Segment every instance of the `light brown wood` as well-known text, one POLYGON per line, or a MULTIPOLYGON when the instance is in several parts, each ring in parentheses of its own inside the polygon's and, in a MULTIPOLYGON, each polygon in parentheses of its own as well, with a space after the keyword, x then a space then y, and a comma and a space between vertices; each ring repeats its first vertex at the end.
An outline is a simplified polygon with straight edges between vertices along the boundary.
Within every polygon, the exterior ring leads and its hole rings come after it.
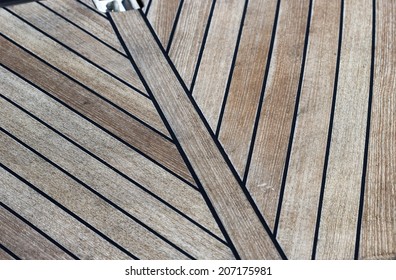
MULTIPOLYGON (((0 207, 0 232, 2 245, 6 247, 21 259, 34 259, 43 260, 48 259, 61 260, 72 259, 72 257, 40 234, 21 220, 9 212, 4 208, 0 207)), ((0 259, 2 259, 1 252, 0 254, 0 259)))
POLYGON ((396 167, 395 163, 396 145, 396 100, 394 94, 396 90, 395 78, 396 74, 396 23, 394 19, 396 15, 396 2, 378 0, 376 4, 376 33, 374 87, 373 94, 368 162, 365 193, 364 198, 364 206, 359 257, 365 259, 396 259, 396 167))
POLYGON ((193 181, 190 174, 177 150, 176 146, 168 140, 122 112, 111 106, 107 103, 79 85, 57 72, 20 49, 17 48, 4 38, 0 36, 0 62, 4 64, 49 93, 67 104, 80 113, 90 118, 97 123, 126 142, 181 176, 188 180, 193 181))
POLYGON ((176 20, 176 16, 180 3, 184 1, 179 0, 157 1, 154 0, 151 4, 148 12, 147 17, 165 49, 168 45, 170 35, 176 20))
POLYGON ((32 86, 23 81, 4 69, 0 67, 0 73, 2 80, 0 87, 1 94, 26 110, 79 145, 98 157, 162 199, 212 232, 220 237, 222 235, 201 194, 195 189, 169 173, 154 163, 133 150, 129 148, 98 128, 66 108, 32 86))
POLYGON ((265 89, 263 105, 260 115, 252 158, 247 180, 247 186, 262 213, 272 229, 274 225, 279 194, 288 146, 292 120, 301 69, 305 34, 307 21, 309 1, 281 1, 277 30, 267 84, 265 89))
POLYGON ((318 245, 316 259, 354 259, 358 213, 360 197, 366 130, 370 79, 372 24, 372 1, 366 0, 350 2, 345 0, 344 13, 344 22, 340 68, 333 128, 324 194, 322 214, 320 223, 318 245))
MULTIPOLYGON (((190 88, 193 77, 195 71, 199 53, 203 42, 203 38, 212 4, 212 1, 208 0, 197 1, 193 0, 184 0, 178 23, 176 27, 174 36, 169 53, 172 60, 188 88, 190 88)), ((157 1, 161 3, 165 1, 157 1)))
POLYGON ((192 93, 196 101, 213 131, 215 131, 221 108, 223 101, 235 48, 239 29, 241 22, 244 9, 245 1, 235 0, 217 1, 214 10, 212 19, 210 25, 209 34, 206 43, 201 62, 199 66, 197 77, 192 93))
POLYGON ((326 150, 336 71, 341 2, 335 1, 318 0, 314 2, 310 27, 308 48, 304 75, 293 141, 285 188, 277 237, 290 259, 310 259, 312 254, 316 223, 326 150), (325 28, 328 32, 322 32, 325 28))
POLYGON ((15 260, 12 256, 2 249, 0 247, 0 260, 15 260))
POLYGON ((251 141, 255 118, 256 118, 258 104, 263 84, 264 74, 266 67, 276 9, 277 1, 271 1, 254 0, 248 2, 245 21, 244 21, 241 39, 229 91, 219 135, 219 139, 224 147, 233 164, 237 170, 241 178, 243 177, 248 152, 251 141))
POLYGON ((268 258, 275 259, 280 258, 280 254, 252 207, 235 176, 230 169, 197 112, 165 58, 160 50, 140 13, 117 13, 111 15, 130 53, 135 55, 139 51, 140 55, 132 57, 151 90, 152 94, 181 147, 208 197, 224 226, 240 257, 246 259, 268 258))

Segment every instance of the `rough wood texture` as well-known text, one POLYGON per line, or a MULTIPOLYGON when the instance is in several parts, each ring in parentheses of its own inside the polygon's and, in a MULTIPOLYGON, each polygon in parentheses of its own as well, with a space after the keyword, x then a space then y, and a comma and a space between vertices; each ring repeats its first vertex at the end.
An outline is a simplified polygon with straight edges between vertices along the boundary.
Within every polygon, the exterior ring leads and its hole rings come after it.
POLYGON ((193 169, 204 191, 210 200, 239 256, 245 259, 270 258, 275 259, 280 258, 280 254, 248 200, 239 183, 201 119, 186 91, 181 85, 171 67, 159 48, 144 19, 140 13, 127 14, 118 13, 111 16, 130 53, 134 54, 139 53, 141 55, 132 57, 148 86, 152 95, 174 134, 187 160, 193 169))
POLYGON ((374 85, 370 134, 370 140, 366 186, 364 197, 363 223, 362 228, 360 250, 360 257, 364 259, 396 259, 396 166, 395 162, 396 148, 396 101, 395 97, 396 87, 396 23, 394 19, 396 15, 396 3, 392 1, 386 1, 378 0, 376 4, 376 36, 374 85))

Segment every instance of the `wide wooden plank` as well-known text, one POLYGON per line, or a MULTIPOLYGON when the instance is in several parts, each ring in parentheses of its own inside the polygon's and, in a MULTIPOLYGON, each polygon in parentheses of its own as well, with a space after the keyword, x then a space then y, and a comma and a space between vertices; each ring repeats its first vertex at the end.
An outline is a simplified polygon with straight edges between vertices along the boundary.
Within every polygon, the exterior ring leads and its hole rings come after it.
POLYGON ((18 48, 7 40, 0 36, 0 62, 60 100, 78 112, 87 117, 124 141, 139 150, 143 153, 181 176, 192 182, 192 178, 175 145, 167 139, 163 137, 109 104, 92 93, 83 87, 57 72, 27 53, 18 48))
MULTIPOLYGON (((8 24, 2 27, 2 32, 52 64, 66 72, 68 70, 74 78, 85 77, 81 81, 100 92, 100 88, 110 87, 117 83, 117 87, 112 86, 114 91, 118 92, 117 88, 129 91, 134 93, 134 90, 110 76, 100 72, 97 67, 88 63, 80 57, 70 52, 68 48, 63 48, 45 36, 48 34, 65 45, 73 50, 121 79, 127 80, 140 91, 144 89, 138 77, 131 67, 127 67, 128 59, 119 53, 114 51, 94 38, 50 11, 43 6, 37 3, 30 3, 23 5, 17 5, 8 9, 29 22, 45 33, 45 35, 25 24, 20 23, 18 19, 11 14, 6 15, 8 24), (78 68, 77 61, 81 61, 80 64, 87 65, 94 70, 87 71, 83 68, 78 68), (57 52, 58 56, 50 55, 57 52), (74 63, 69 63, 72 57, 74 63), (62 56, 60 56, 61 52, 59 49, 63 50, 62 56), (92 83, 93 79, 96 83, 92 83)), ((1 16, 5 16, 7 12, 2 10, 1 16)))
MULTIPOLYGON (((151 101, 147 98, 98 68, 49 38, 31 27, 19 19, 4 10, 0 10, 0 16, 4 17, 4 24, 1 25, 0 30, 7 37, 16 42, 53 66, 62 71, 71 77, 115 104, 154 128, 166 135, 169 134, 161 121, 151 101)), ((23 5, 17 5, 14 9, 19 11, 25 9, 26 14, 32 13, 23 5)), ((31 3, 42 9, 46 10, 36 3, 31 3)), ((50 24, 44 24, 48 28, 52 29, 50 24)), ((42 21, 41 17, 37 17, 38 22, 42 21)), ((91 53, 95 52, 95 47, 89 52, 91 53)), ((128 62, 127 58, 123 58, 127 64, 128 62)), ((67 36, 74 39, 74 32, 72 36, 67 36)), ((43 15, 40 11, 36 15, 43 15)), ((78 44, 80 44, 85 40, 80 40, 78 44)))
POLYGON ((199 191, 174 176, 140 154, 129 148, 83 118, 72 112, 45 94, 4 69, 0 67, 0 75, 2 78, 2 83, 0 83, 0 94, 32 114, 67 138, 108 164, 108 166, 118 171, 146 189, 148 193, 151 193, 177 209, 218 236, 222 235, 203 198, 199 191))
POLYGON ((308 46, 304 75, 291 152, 283 198, 277 237, 288 256, 293 259, 310 259, 312 255, 312 249, 316 226, 317 212, 322 181, 332 104, 337 61, 337 55, 341 9, 341 2, 335 1, 318 0, 313 3, 308 46), (325 28, 328 32, 322 32, 325 28))
MULTIPOLYGON (((38 227, 68 250, 81 259, 130 259, 131 257, 118 249, 83 224, 39 194, 34 190, 11 174, 0 167, 0 201, 9 207, 31 223, 38 227)), ((5 134, 1 133, 2 141, 5 134)))
POLYGON ((258 107, 260 96, 262 89, 267 60, 276 11, 277 1, 271 1, 254 0, 248 2, 246 17, 244 21, 240 42, 231 81, 229 90, 226 102, 223 106, 225 107, 223 116, 216 125, 216 130, 219 134, 219 139, 240 176, 243 177, 246 162, 258 107), (218 131, 221 124, 221 128, 220 132, 218 131))
MULTIPOLYGON (((0 209, 0 218, 1 224, 0 228, 1 244, 5 246, 21 259, 33 259, 39 260, 52 259, 56 260, 67 259, 73 259, 72 257, 40 234, 21 220, 2 207, 0 209)), ((2 258, 0 254, 0 259, 2 258)))
MULTIPOLYGON (((211 0, 194 1, 196 0, 184 0, 179 18, 169 52, 169 54, 173 62, 188 88, 190 88, 198 60, 198 57, 203 43, 205 30, 209 22, 208 18, 213 4, 211 0)), ((164 1, 155 1, 158 2, 166 2, 164 1)))
POLYGON ((271 239, 268 229, 252 206, 237 177, 226 161, 217 143, 198 113, 193 101, 188 96, 187 89, 183 88, 161 49, 155 40, 142 14, 138 12, 111 14, 114 25, 127 47, 142 76, 147 84, 147 90, 151 91, 152 97, 155 101, 158 109, 162 112, 164 119, 172 130, 175 138, 179 143, 181 151, 187 159, 200 183, 203 191, 212 205, 227 233, 226 237, 234 248, 234 255, 246 259, 268 258, 277 259, 283 256, 276 245, 276 241, 271 239))
POLYGON ((202 57, 199 67, 196 80, 193 86, 192 93, 196 101, 213 131, 215 131, 223 102, 235 49, 239 30, 245 8, 246 1, 234 0, 228 1, 220 1, 216 2, 211 21, 208 35, 202 57))
POLYGON ((169 0, 167 1, 154 1, 150 4, 150 8, 147 14, 147 17, 156 33, 165 49, 167 48, 172 30, 175 24, 177 24, 177 15, 179 7, 185 1, 181 0, 169 0))
POLYGON ((355 255, 355 249, 358 215, 361 190, 366 133, 370 79, 372 30, 372 1, 366 0, 358 1, 345 1, 344 12, 344 22, 340 63, 340 69, 338 82, 336 104, 327 172, 324 192, 322 213, 320 222, 316 259, 353 259, 355 255))
POLYGON ((369 147, 367 173, 361 236, 360 251, 359 257, 365 259, 396 259, 396 166, 395 162, 396 146, 396 101, 395 97, 396 87, 395 79, 396 73, 396 23, 394 19, 396 15, 396 2, 377 0, 376 3, 375 58, 374 87, 372 103, 371 124, 369 140, 369 147))
POLYGON ((107 199, 112 203, 112 207, 76 183, 47 163, 43 163, 43 159, 36 157, 31 157, 31 163, 36 169, 23 168, 23 164, 18 162, 15 157, 27 160, 29 154, 22 149, 10 148, 12 144, 4 145, 2 151, 5 155, 4 164, 40 188, 47 187, 44 191, 59 201, 62 199, 64 205, 79 212, 86 207, 89 211, 80 212, 79 216, 84 217, 99 229, 103 228, 103 232, 109 232, 109 237, 115 236, 114 241, 121 240, 127 242, 131 252, 136 252, 137 257, 146 258, 169 258, 173 259, 182 258, 182 254, 145 230, 126 216, 126 212, 168 240, 182 250, 195 258, 228 258, 232 256, 228 247, 161 203, 129 181, 87 154, 81 153, 80 149, 69 143, 13 106, 8 105, 5 101, 0 100, 5 118, 0 123, 3 128, 67 172, 107 199), (110 231, 116 224, 123 225, 121 233, 110 231), (134 235, 143 239, 129 240, 123 240, 123 235, 127 236, 134 235), (62 186, 62 181, 64 189, 69 184, 68 198, 58 186, 62 186), (7 157, 6 147, 15 152, 7 157), (86 203, 74 205, 79 198, 86 203), (41 177, 46 171, 52 176, 41 177), (30 179, 29 174, 41 174, 34 177, 30 179), (141 248, 136 248, 135 242, 141 244, 141 248), (160 252, 156 252, 156 248, 161 248, 160 252), (116 204, 119 208, 113 209, 116 204), (39 181, 35 181, 37 176, 39 181), (59 194, 59 198, 54 197, 59 194), (111 217, 111 221, 107 217, 111 217))
POLYGON ((289 139, 301 70, 303 52, 309 6, 309 0, 305 1, 281 1, 273 52, 263 99, 257 126, 257 134, 253 140, 254 146, 252 152, 251 159, 247 158, 247 169, 244 175, 247 179, 247 186, 256 203, 272 228, 274 226, 279 195, 289 139))

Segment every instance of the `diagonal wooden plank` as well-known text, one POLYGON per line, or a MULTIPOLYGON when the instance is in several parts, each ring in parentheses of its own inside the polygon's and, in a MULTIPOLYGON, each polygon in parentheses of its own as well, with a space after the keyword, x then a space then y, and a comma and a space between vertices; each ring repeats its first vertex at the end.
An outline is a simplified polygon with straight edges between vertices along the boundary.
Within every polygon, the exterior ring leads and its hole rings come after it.
POLYGON ((366 135, 370 86, 371 51, 372 43, 372 0, 360 0, 358 1, 345 1, 344 10, 344 24, 341 51, 339 76, 333 126, 324 192, 322 211, 320 219, 316 259, 353 259, 355 255, 355 248, 357 232, 358 216, 362 182, 366 135))
POLYGON ((303 81, 293 140, 285 185, 277 237, 288 256, 293 259, 310 259, 312 255, 312 250, 315 233, 318 209, 326 152, 330 119, 336 73, 338 40, 340 31, 341 2, 336 1, 318 0, 313 3, 307 55, 303 81), (322 32, 325 28, 328 32, 322 32))
POLYGON ((14 256, 13 257, 11 252, 7 252, 3 249, 3 245, 0 244, 0 260, 15 260, 16 255, 14 256))
POLYGON ((197 111, 197 106, 188 95, 188 91, 177 74, 164 51, 161 47, 158 39, 154 37, 154 33, 141 11, 110 14, 115 30, 119 32, 120 40, 124 43, 134 65, 139 68, 142 80, 167 124, 178 143, 179 150, 183 155, 200 184, 204 195, 213 208, 213 212, 217 217, 226 237, 233 249, 235 256, 245 259, 277 259, 285 257, 277 243, 273 238, 265 221, 254 206, 251 199, 227 160, 223 151, 208 127, 197 111))
POLYGON ((21 220, 2 207, 0 207, 0 243, 5 246, 22 259, 34 259, 38 260, 45 259, 52 259, 56 260, 67 259, 73 259, 72 257, 40 234, 21 220))
POLYGON ((366 181, 366 187, 364 195, 364 203, 359 258, 366 259, 396 259, 396 161, 396 101, 395 97, 396 87, 396 20, 396 3, 392 1, 376 0, 375 5, 375 52, 374 56, 375 66, 372 105, 371 121, 366 181))

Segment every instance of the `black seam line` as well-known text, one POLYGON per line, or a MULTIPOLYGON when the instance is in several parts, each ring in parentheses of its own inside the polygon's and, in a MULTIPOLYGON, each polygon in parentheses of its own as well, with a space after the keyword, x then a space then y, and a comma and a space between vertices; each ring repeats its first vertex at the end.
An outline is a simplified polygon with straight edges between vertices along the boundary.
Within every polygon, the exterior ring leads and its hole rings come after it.
POLYGON ((323 168, 321 187, 319 198, 316 225, 313 242, 311 259, 313 260, 316 259, 316 254, 319 236, 320 227, 322 210, 323 206, 324 196, 328 167, 329 157, 330 153, 334 119, 336 103, 337 94, 338 86, 339 74, 341 55, 342 46, 343 28, 344 6, 344 0, 341 0, 340 11, 339 31, 338 46, 336 64, 335 74, 334 78, 333 95, 329 122, 327 142, 323 168))
POLYGON ((219 138, 219 135, 223 118, 229 94, 231 83, 233 76, 234 71, 238 53, 244 25, 246 15, 248 6, 249 4, 249 0, 245 0, 245 5, 243 11, 239 30, 235 47, 232 61, 230 69, 227 83, 225 91, 219 116, 215 133, 216 138, 219 138))
MULTIPOLYGON (((120 41, 129 57, 132 64, 136 69, 138 74, 141 78, 143 84, 147 90, 148 93, 152 96, 153 102, 170 133, 175 140, 176 145, 179 152, 185 163, 196 183, 205 201, 221 231, 229 247, 233 254, 236 259, 241 259, 227 232, 224 227, 210 200, 202 186, 200 181, 198 177, 192 167, 188 159, 181 148, 180 144, 168 122, 155 99, 146 81, 142 75, 126 45, 110 13, 108 13, 108 18, 111 23, 116 34, 120 41)), ((155 36, 158 44, 160 44, 159 39, 155 36)), ((148 27, 153 28, 149 24, 145 21, 148 27)), ((143 13, 142 17, 146 20, 143 13)), ((154 34, 156 32, 150 31, 154 34)))
POLYGON ((87 154, 103 164, 107 167, 115 172, 132 183, 145 192, 150 195, 163 204, 180 215, 212 237, 219 241, 225 245, 228 245, 225 241, 213 233, 208 229, 194 220, 178 209, 174 206, 167 202, 163 199, 130 177, 120 171, 96 155, 85 148, 62 133, 45 122, 13 101, 8 98, 4 96, 0 92, 0 97, 2 98, 40 123, 83 151, 87 154))
POLYGON ((195 190, 199 191, 197 187, 182 177, 166 167, 154 159, 150 157, 124 140, 119 137, 93 121, 70 106, 61 100, 56 97, 52 95, 47 91, 39 87, 18 73, 11 69, 7 66, 0 62, 0 66, 1 66, 20 78, 32 86, 41 91, 68 109, 84 119, 100 129, 115 139, 139 154, 149 160, 177 178, 191 187, 195 190))
MULTIPOLYGON (((287 259, 287 258, 278 242, 273 235, 265 219, 262 215, 250 194, 245 185, 241 180, 238 173, 231 162, 227 154, 219 141, 218 141, 204 115, 192 96, 189 92, 187 87, 169 56, 167 54, 161 44, 159 39, 156 35, 154 30, 151 25, 145 17, 142 17, 146 24, 153 37, 157 43, 157 45, 162 52, 164 57, 167 61, 170 68, 172 69, 175 76, 184 90, 191 103, 201 119, 207 131, 223 157, 224 161, 228 166, 234 177, 240 186, 246 197, 266 231, 271 239, 279 254, 283 259, 287 259)), ((169 125, 169 128, 175 141, 177 146, 180 150, 181 154, 185 154, 180 144, 177 140, 176 136, 169 125)), ((166 119, 162 112, 151 91, 150 92, 154 103, 157 107, 159 112, 163 118, 164 122, 168 124, 166 119)), ((187 156, 184 160, 188 160, 187 156)), ((191 169, 193 167, 190 165, 191 169)))
MULTIPOLYGON (((177 70, 162 46, 152 27, 146 18, 142 14, 142 17, 157 44, 157 45, 162 52, 164 57, 167 61, 169 66, 173 71, 175 76, 184 90, 191 103, 201 119, 211 137, 213 142, 215 143, 223 158, 233 174, 235 179, 238 183, 243 191, 246 197, 266 231, 271 239, 279 254, 283 259, 287 258, 279 244, 272 234, 264 218, 255 204, 246 187, 241 181, 236 171, 223 148, 215 136, 209 125, 198 106, 189 92, 185 84, 177 70)), ((206 201, 210 203, 210 201, 206 193, 194 171, 189 161, 175 135, 160 108, 150 89, 142 76, 140 77, 148 90, 159 113, 163 119, 176 143, 176 145, 185 161, 187 166, 199 185, 202 193, 206 201)), ((234 253, 236 258, 240 258, 236 250, 216 213, 212 212, 215 216, 216 220, 220 222, 219 226, 223 233, 226 239, 234 253)), ((112 23, 122 43, 125 47, 127 52, 132 62, 135 66, 136 64, 132 57, 116 27, 114 22, 112 20, 112 23)), ((211 209, 214 210, 213 205, 211 209)), ((140 71, 137 72, 141 75, 140 71)), ((208 204, 210 207, 212 204, 208 204)))
MULTIPOLYGON (((115 247, 130 257, 134 259, 139 259, 123 247, 107 236, 90 224, 84 220, 76 214, 48 195, 35 186, 24 178, 19 175, 15 172, 1 163, 0 162, 0 167, 2 168, 19 180, 35 191, 53 204, 61 209, 82 224, 115 247)), ((0 130, 4 132, 1 127, 0 130)))
POLYGON ((79 258, 74 254, 67 249, 51 237, 34 225, 9 207, 1 202, 0 201, 0 206, 2 207, 13 215, 15 216, 46 239, 50 242, 56 246, 71 257, 76 260, 79 260, 79 258))
POLYGON ((355 260, 359 259, 360 242, 361 236, 362 223, 364 207, 364 202, 367 174, 369 147, 370 136, 371 120, 372 104, 374 88, 374 82, 375 60, 375 47, 376 39, 375 41, 376 31, 376 1, 374 0, 372 2, 372 34, 371 57, 370 82, 370 86, 368 100, 367 124, 366 127, 366 135, 363 166, 361 185, 361 189, 359 206, 356 235, 355 248, 354 258, 355 260))
POLYGON ((174 21, 173 26, 171 32, 169 36, 168 44, 166 48, 166 52, 169 53, 173 40, 177 26, 178 25, 180 16, 184 2, 184 0, 179 0, 179 4, 176 15, 174 21))
POLYGON ((146 17, 147 16, 151 6, 152 2, 152 0, 149 0, 148 4, 147 5, 146 11, 145 12, 146 17))
MULTIPOLYGON (((57 16, 61 18, 70 24, 74 26, 88 35, 92 37, 98 41, 114 51, 115 52, 121 55, 126 58, 128 57, 123 53, 117 49, 95 35, 89 31, 85 29, 79 25, 72 21, 67 18, 54 10, 46 5, 42 2, 36 2, 40 5, 46 9, 53 13, 57 16)), ((124 80, 123 82, 127 84, 126 80, 125 82, 124 80)))
POLYGON ((33 153, 47 162, 79 184, 92 193, 123 214, 152 234, 163 241, 169 245, 173 248, 185 255, 191 259, 195 258, 176 245, 163 236, 147 225, 115 203, 108 198, 103 195, 64 169, 60 166, 43 155, 19 139, 1 127, 0 126, 0 130, 21 145, 29 150, 33 153))
POLYGON ((301 69, 295 102, 295 106, 293 116, 290 132, 288 145, 284 167, 281 185, 276 216, 274 224, 274 235, 277 236, 278 227, 279 225, 283 199, 284 193, 285 191, 289 165, 292 149, 295 130, 297 121, 297 117, 299 108, 300 99, 304 77, 307 52, 308 48, 309 40, 309 36, 311 20, 312 12, 313 0, 310 0, 309 4, 304 42, 304 47, 301 62, 301 69))
POLYGON ((79 0, 76 0, 76 1, 84 6, 93 12, 94 12, 102 17, 106 18, 106 16, 102 13, 101 13, 97 10, 83 2, 79 0))
POLYGON ((242 180, 244 184, 246 184, 253 154, 256 139, 258 130, 258 126, 262 109, 263 106, 269 72, 272 56, 277 28, 281 0, 278 0, 276 9, 275 14, 272 32, 269 50, 267 56, 266 68, 265 71, 260 96, 255 118, 251 141, 246 162, 246 165, 243 178, 242 180))
MULTIPOLYGON (((1 243, 0 244, 0 249, 1 249, 7 253, 9 255, 16 260, 21 260, 21 258, 19 257, 9 249, 6 247, 1 243)), ((1 201, 0 203, 0 207, 2 205, 1 201)))
POLYGON ((212 0, 212 3, 208 17, 207 23, 205 29, 200 49, 197 60, 196 59, 196 64, 192 79, 190 86, 190 90, 188 91, 192 96, 195 84, 198 74, 200 66, 204 51, 211 23, 216 3, 216 0, 212 0))
POLYGON ((0 32, 0 35, 18 47, 44 64, 70 80, 83 88, 87 91, 101 99, 110 105, 136 121, 140 124, 147 128, 156 133, 168 141, 173 143, 173 140, 158 130, 140 119, 113 102, 85 85, 67 74, 61 70, 50 64, 27 49, 0 32))
POLYGON ((32 28, 41 33, 66 49, 79 57, 100 70, 118 81, 127 86, 144 97, 149 98, 148 95, 129 83, 128 83, 108 70, 99 65, 88 58, 84 56, 79 52, 73 49, 64 43, 40 29, 28 21, 12 11, 7 8, 3 8, 17 18, 28 25, 32 28))

